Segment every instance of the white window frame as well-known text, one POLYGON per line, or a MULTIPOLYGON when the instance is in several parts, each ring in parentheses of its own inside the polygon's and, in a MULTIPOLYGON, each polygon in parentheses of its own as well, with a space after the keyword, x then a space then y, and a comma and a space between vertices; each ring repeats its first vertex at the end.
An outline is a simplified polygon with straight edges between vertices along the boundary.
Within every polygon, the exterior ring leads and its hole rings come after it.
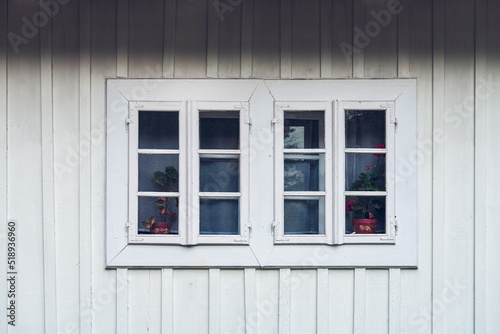
POLYGON ((416 164, 408 168, 408 162, 415 161, 417 142, 416 79, 336 80, 269 80, 247 79, 107 79, 107 152, 106 156, 107 209, 107 267, 270 267, 396 267, 415 268, 418 263, 417 253, 418 245, 416 164), (188 178, 179 184, 179 198, 188 202, 186 212, 179 212, 179 235, 147 236, 156 239, 140 240, 144 235, 134 235, 129 217, 130 196, 129 187, 134 186, 130 181, 134 171, 129 168, 132 146, 129 142, 129 132, 135 125, 129 111, 149 104, 178 110, 180 126, 193 127, 198 117, 198 108, 229 110, 240 107, 240 135, 248 129, 248 137, 240 139, 240 145, 248 145, 248 152, 241 151, 240 159, 248 158, 244 163, 240 160, 240 192, 248 194, 248 206, 240 209, 240 235, 222 239, 217 236, 205 238, 189 232, 195 217, 200 195, 192 191, 199 179, 196 171, 200 153, 192 136, 179 143, 179 169, 182 174, 182 160, 187 161, 188 178), (388 221, 387 235, 356 236, 344 235, 345 217, 344 148, 340 138, 345 134, 337 129, 343 127, 342 112, 353 103, 371 109, 376 103, 379 108, 388 108, 388 124, 394 127, 394 143, 386 142, 386 154, 393 154, 393 165, 386 167, 395 171, 393 176, 394 195, 388 204, 394 206, 394 220, 388 221), (279 219, 282 208, 275 206, 280 196, 276 165, 283 162, 276 150, 277 144, 273 131, 279 130, 279 113, 288 110, 312 110, 325 110, 325 127, 332 127, 332 139, 325 138, 325 169, 331 167, 332 173, 326 173, 325 204, 325 230, 325 235, 305 237, 284 235, 279 219), (330 201, 331 218, 326 211, 330 201), (187 190, 188 198, 183 196, 183 189, 187 190), (188 231, 183 237, 183 228, 188 231))

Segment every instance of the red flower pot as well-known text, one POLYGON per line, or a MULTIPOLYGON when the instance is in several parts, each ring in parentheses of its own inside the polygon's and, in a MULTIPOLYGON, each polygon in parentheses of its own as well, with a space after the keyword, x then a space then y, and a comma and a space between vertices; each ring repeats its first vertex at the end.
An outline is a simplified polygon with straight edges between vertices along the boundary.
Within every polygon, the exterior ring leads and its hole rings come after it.
POLYGON ((352 219, 352 225, 356 234, 371 234, 375 233, 376 226, 377 224, 377 220, 375 219, 352 219))
POLYGON ((170 230, 172 227, 173 223, 165 222, 161 223, 153 223, 150 229, 151 234, 169 234, 170 230))

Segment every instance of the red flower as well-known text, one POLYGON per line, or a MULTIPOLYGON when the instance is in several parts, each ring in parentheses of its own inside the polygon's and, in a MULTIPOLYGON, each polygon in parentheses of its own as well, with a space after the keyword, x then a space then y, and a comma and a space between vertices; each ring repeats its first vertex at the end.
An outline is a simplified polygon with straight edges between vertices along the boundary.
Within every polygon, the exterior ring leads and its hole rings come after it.
POLYGON ((349 211, 351 210, 351 205, 355 204, 353 203, 355 202, 351 201, 347 203, 346 206, 346 210, 349 211))
MULTIPOLYGON (((373 154, 374 156, 379 157, 385 157, 385 153, 377 153, 373 154)), ((383 144, 378 144, 376 148, 379 149, 385 149, 385 145, 383 144)))

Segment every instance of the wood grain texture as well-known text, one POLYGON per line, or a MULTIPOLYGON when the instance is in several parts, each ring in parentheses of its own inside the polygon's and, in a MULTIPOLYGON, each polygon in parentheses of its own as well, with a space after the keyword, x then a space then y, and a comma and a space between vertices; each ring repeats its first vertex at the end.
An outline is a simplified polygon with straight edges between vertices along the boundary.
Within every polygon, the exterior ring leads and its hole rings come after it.
MULTIPOLYGON (((148 331, 152 333, 160 333, 162 324, 162 296, 161 292, 162 286, 162 274, 161 270, 143 270, 135 271, 129 270, 129 279, 130 281, 128 290, 129 296, 129 302, 125 305, 129 310, 129 316, 128 321, 130 333, 147 333, 148 331)), ((120 308, 124 306, 118 305, 120 308)))
POLYGON ((208 270, 176 270, 174 273, 174 305, 175 305, 173 318, 175 319, 174 324, 174 333, 209 333, 209 274, 208 270), (184 316, 187 314, 191 315, 188 317, 184 316))

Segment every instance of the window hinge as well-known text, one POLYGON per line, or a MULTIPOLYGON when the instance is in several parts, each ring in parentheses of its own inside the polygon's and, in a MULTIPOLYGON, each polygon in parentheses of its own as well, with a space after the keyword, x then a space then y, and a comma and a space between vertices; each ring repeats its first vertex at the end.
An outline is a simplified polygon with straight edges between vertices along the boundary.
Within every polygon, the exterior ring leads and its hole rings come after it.
POLYGON ((275 125, 279 123, 279 119, 278 117, 274 117, 271 121, 271 129, 273 133, 274 131, 275 125))
POLYGON ((399 235, 398 234, 398 223, 396 219, 394 222, 394 226, 395 236, 399 235))
POLYGON ((127 221, 125 231, 126 233, 127 238, 129 235, 130 228, 132 227, 132 223, 128 222, 127 221))
POLYGON ((279 224, 279 222, 275 221, 272 222, 271 231, 273 235, 276 235, 276 230, 279 224))
POLYGON ((125 123, 126 130, 127 132, 129 131, 129 127, 132 122, 133 124, 133 120, 130 118, 126 118, 125 123))

